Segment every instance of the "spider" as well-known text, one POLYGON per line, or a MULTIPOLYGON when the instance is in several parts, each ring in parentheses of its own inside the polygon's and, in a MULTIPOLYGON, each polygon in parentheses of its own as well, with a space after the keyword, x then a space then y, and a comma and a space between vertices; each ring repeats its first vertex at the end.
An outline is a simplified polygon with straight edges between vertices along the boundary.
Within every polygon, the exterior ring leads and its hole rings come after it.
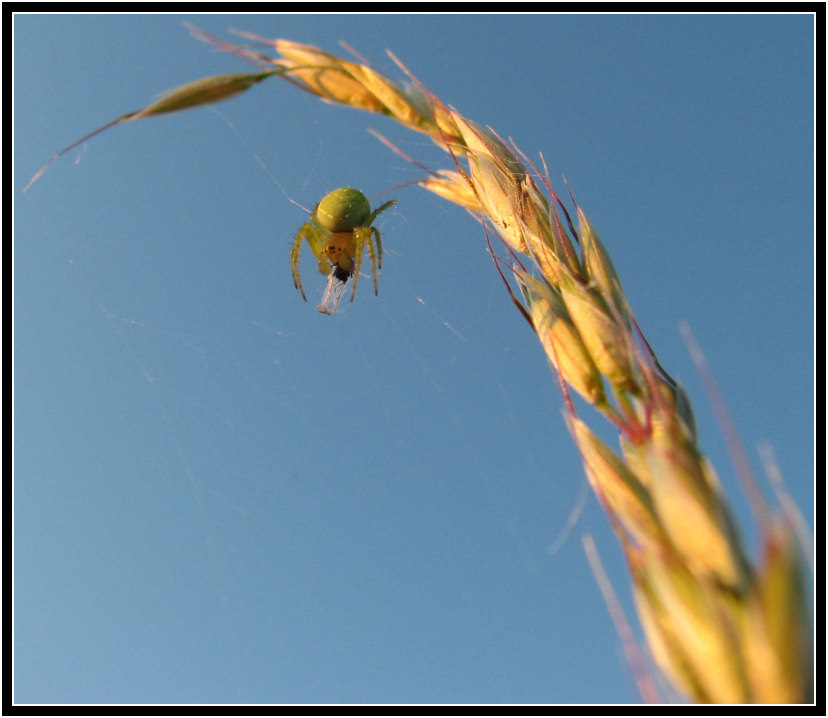
POLYGON ((380 233, 372 224, 378 215, 397 202, 393 199, 372 211, 368 200, 363 193, 355 188, 338 188, 326 195, 316 206, 310 216, 310 221, 303 224, 295 237, 290 257, 295 286, 301 292, 303 299, 307 301, 299 273, 298 264, 302 240, 306 240, 317 261, 319 272, 329 276, 328 286, 318 309, 324 313, 335 313, 348 278, 354 277, 351 300, 355 297, 364 250, 367 246, 371 264, 375 295, 378 294, 377 272, 382 262, 382 249, 380 233))

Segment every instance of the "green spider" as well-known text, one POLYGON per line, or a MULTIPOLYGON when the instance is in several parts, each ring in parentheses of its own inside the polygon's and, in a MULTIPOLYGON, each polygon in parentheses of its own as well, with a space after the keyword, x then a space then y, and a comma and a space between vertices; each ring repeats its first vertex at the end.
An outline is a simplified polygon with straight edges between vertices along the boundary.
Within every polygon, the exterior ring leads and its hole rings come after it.
POLYGON ((382 263, 382 249, 380 233, 372 224, 378 215, 397 202, 393 199, 373 211, 368 200, 363 193, 355 188, 338 188, 326 195, 316 206, 310 216, 310 221, 303 224, 295 237, 290 257, 291 265, 295 285, 307 302, 299 273, 298 264, 302 240, 306 240, 317 261, 319 272, 329 276, 328 285, 318 310, 330 314, 335 313, 348 279, 354 277, 351 300, 355 297, 364 250, 367 246, 371 264, 375 294, 378 294, 377 272, 382 263))

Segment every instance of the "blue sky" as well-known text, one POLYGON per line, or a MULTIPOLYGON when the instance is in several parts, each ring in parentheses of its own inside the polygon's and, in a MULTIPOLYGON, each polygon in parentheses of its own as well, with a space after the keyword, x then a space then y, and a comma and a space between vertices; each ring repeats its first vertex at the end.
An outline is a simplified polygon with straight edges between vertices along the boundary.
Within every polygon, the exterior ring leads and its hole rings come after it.
MULTIPOLYGON (((810 520, 813 510, 813 251, 813 21, 809 15, 427 16, 17 15, 14 22, 15 176, 15 701, 26 703, 398 703, 626 703, 640 700, 582 548, 581 537, 592 534, 627 614, 634 620, 623 562, 604 515, 591 495, 563 547, 551 552, 584 488, 583 470, 563 424, 561 399, 541 349, 509 300, 489 259, 482 230, 465 212, 413 186, 391 191, 398 204, 379 218, 385 251, 377 298, 364 279, 355 302, 332 318, 314 311, 324 284, 307 252, 301 267, 309 303, 293 287, 287 253, 308 208, 334 187, 352 185, 371 197, 422 175, 365 131, 371 127, 432 168, 449 167, 448 158, 427 139, 380 117, 323 103, 274 78, 227 104, 118 126, 60 158, 24 196, 20 190, 39 167, 59 149, 167 89, 202 76, 245 71, 246 65, 189 37, 184 20, 233 41, 229 27, 310 44, 338 54, 343 40, 396 80, 403 77, 384 52, 390 48, 441 100, 514 140, 531 157, 542 151, 560 193, 564 176, 612 255, 634 310, 663 365, 689 389, 702 440, 741 519, 747 519, 724 443, 677 327, 686 320, 705 351, 754 464, 758 442, 771 441, 792 494, 810 520)), ((612 442, 600 419, 584 414, 612 442)))

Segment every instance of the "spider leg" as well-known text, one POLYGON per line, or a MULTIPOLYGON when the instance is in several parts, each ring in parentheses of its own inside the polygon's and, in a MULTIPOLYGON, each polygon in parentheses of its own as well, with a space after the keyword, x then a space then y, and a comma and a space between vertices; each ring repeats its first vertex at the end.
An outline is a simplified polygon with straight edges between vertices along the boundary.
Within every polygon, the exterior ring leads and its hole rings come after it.
POLYGON ((381 268, 382 256, 382 249, 379 231, 371 226, 366 242, 371 262, 374 287, 376 297, 378 294, 378 268, 381 268), (376 248, 374 244, 374 239, 376 242, 376 248))
POLYGON ((365 228, 361 227, 355 229, 353 234, 354 238, 354 243, 355 265, 353 275, 353 285, 351 295, 351 303, 354 300, 356 292, 363 256, 364 249, 366 241, 364 233, 365 228))
POLYGON ((300 229, 295 238, 290 255, 291 267, 295 286, 300 292, 304 300, 307 301, 300 277, 298 266, 302 240, 305 239, 317 260, 319 271, 326 275, 330 273, 330 266, 327 261, 324 250, 324 242, 317 228, 313 225, 309 223, 305 223, 300 229))
POLYGON ((351 296, 351 301, 355 299, 356 290, 365 248, 367 247, 371 265, 372 277, 375 291, 375 295, 378 295, 378 268, 381 267, 381 243, 379 231, 372 227, 359 227, 354 230, 354 250, 355 254, 354 281, 351 296), (376 248, 373 241, 376 240, 376 248))
POLYGON ((377 265, 381 270, 382 264, 382 246, 380 233, 377 229, 372 227, 372 235, 376 241, 377 257, 377 265))
POLYGON ((307 299, 302 284, 298 269, 298 265, 302 241, 305 237, 307 225, 305 223, 300 229, 295 238, 290 254, 290 260, 292 273, 295 287, 300 291, 303 300, 307 301, 307 299))
POLYGON ((391 200, 382 205, 370 214, 364 224, 367 227, 371 225, 376 217, 382 212, 398 202, 395 200, 391 200))

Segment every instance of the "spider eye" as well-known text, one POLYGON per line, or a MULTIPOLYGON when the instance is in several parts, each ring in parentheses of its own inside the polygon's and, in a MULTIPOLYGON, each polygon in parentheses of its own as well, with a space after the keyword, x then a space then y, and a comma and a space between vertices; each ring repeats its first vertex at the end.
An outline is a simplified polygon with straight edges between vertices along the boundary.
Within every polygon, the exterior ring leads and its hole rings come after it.
POLYGON ((346 232, 362 226, 371 213, 370 203, 363 193, 353 188, 340 188, 331 192, 320 201, 316 209, 316 218, 320 227, 329 232, 346 232))

